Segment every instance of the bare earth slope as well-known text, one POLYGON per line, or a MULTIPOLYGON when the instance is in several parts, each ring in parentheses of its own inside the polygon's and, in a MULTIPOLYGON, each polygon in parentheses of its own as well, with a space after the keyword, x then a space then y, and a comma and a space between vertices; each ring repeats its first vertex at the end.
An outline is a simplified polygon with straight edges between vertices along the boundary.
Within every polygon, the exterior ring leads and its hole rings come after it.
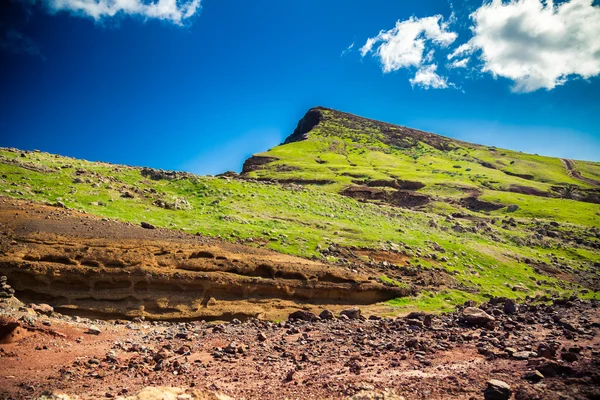
POLYGON ((347 304, 370 304, 406 295, 405 289, 383 285, 366 277, 334 266, 269 251, 164 229, 149 229, 90 216, 59 208, 0 198, 0 223, 5 234, 2 238, 1 269, 23 300, 49 302, 60 311, 107 318, 142 317, 157 319, 224 319, 256 317, 277 318, 294 309, 347 304))

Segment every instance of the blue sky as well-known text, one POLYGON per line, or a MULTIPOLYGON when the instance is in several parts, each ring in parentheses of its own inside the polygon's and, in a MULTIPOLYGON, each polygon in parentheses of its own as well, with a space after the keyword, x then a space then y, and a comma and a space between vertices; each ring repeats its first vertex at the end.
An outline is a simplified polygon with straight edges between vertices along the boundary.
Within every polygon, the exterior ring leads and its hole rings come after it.
POLYGON ((4 1, 0 26, 0 146, 42 150, 86 159, 212 174, 240 168, 244 158, 279 144, 294 128, 298 120, 311 107, 320 105, 469 141, 547 155, 600 161, 600 43, 600 7, 589 0, 560 1, 549 5, 536 0, 450 2, 446 1, 256 0, 149 1, 141 0, 43 0, 33 7, 27 0, 4 1))

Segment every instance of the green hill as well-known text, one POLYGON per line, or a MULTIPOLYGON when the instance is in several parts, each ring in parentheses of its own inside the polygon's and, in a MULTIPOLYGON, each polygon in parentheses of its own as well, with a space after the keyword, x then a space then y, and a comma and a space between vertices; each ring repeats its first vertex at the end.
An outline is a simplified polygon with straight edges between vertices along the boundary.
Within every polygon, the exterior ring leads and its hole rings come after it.
POLYGON ((556 159, 457 141, 417 130, 374 121, 324 108, 312 108, 284 144, 246 160, 242 174, 211 177, 79 160, 35 151, 0 149, 0 189, 4 195, 72 208, 103 217, 136 223, 144 221, 160 227, 182 230, 310 258, 316 258, 352 269, 378 270, 371 277, 390 285, 414 285, 416 296, 390 301, 391 307, 442 310, 469 299, 480 301, 489 296, 525 297, 576 294, 587 297, 599 297, 600 245, 600 163, 556 159), (415 270, 445 277, 439 288, 413 281, 415 270))
POLYGON ((300 122, 296 130, 283 144, 249 159, 244 166, 244 174, 249 177, 307 184, 320 184, 325 191, 344 193, 348 196, 414 207, 433 212, 456 212, 464 208, 476 211, 497 211, 491 215, 504 215, 511 204, 512 216, 554 219, 599 226, 598 207, 589 203, 600 203, 600 163, 564 160, 463 142, 421 131, 371 120, 325 108, 318 107, 310 110, 300 122), (406 191, 394 195, 398 189, 406 191), (565 202, 560 200, 579 200, 565 202))

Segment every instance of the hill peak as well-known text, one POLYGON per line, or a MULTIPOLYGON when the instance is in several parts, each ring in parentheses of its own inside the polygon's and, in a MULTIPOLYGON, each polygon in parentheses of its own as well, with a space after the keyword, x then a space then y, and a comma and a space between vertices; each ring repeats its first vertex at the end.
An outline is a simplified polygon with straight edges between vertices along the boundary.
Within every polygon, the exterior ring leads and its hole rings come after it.
POLYGON ((341 138, 355 140, 360 136, 370 135, 369 141, 378 141, 392 147, 405 148, 415 147, 420 141, 439 150, 452 150, 459 146, 459 142, 449 138, 428 132, 367 118, 321 106, 317 106, 308 110, 306 114, 300 119, 296 128, 292 134, 286 138, 283 144, 287 144, 302 141, 308 139, 311 132, 318 127, 325 128, 319 130, 321 134, 331 137, 339 136, 341 138))

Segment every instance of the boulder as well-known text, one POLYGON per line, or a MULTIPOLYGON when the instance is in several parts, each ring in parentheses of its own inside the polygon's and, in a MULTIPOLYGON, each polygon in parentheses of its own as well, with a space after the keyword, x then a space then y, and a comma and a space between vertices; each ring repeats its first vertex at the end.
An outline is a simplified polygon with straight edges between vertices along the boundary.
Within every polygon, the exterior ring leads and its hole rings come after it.
POLYGON ((504 303, 503 310, 505 314, 514 314, 518 313, 519 307, 519 306, 514 299, 507 299, 504 303))
POLYGON ((510 399, 512 391, 510 385, 503 381, 494 379, 492 379, 487 382, 487 387, 484 391, 484 400, 506 400, 510 399))
POLYGON ((495 321, 495 318, 484 311, 478 308, 474 307, 466 307, 462 313, 461 320, 469 324, 479 326, 483 326, 491 322, 495 321))
POLYGON ((319 317, 323 320, 332 320, 334 319, 334 315, 332 311, 328 310, 324 310, 320 313, 319 317))
POLYGON ((52 314, 54 310, 53 307, 47 304, 33 304, 33 303, 29 305, 29 308, 40 314, 48 315, 52 314))
POLYGON ((349 308, 351 309, 346 309, 340 312, 340 316, 345 316, 349 319, 359 319, 361 316, 361 310, 358 308, 349 308))
POLYGON ((318 319, 318 318, 314 313, 307 311, 301 310, 299 310, 294 312, 288 316, 288 320, 295 320, 312 321, 318 319))

